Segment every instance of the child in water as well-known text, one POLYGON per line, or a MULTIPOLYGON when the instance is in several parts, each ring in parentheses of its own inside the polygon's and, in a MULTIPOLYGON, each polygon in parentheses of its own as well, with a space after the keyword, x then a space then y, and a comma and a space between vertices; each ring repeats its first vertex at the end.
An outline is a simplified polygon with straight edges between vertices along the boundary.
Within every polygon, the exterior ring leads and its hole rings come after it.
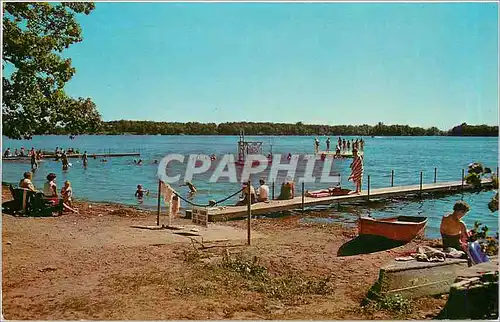
POLYGON ((139 198, 137 199, 141 199, 145 196, 144 195, 145 192, 147 196, 149 194, 149 190, 147 190, 143 189, 142 185, 138 184, 140 185, 137 185, 137 191, 135 193, 135 197, 139 198))

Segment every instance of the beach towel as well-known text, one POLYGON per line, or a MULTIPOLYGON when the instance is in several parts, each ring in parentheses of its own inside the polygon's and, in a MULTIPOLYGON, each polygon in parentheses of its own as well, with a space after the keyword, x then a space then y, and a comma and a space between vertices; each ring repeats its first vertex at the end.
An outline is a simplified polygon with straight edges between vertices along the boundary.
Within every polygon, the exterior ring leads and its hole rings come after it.
POLYGON ((351 169, 352 169, 350 177, 355 182, 360 181, 362 177, 363 173, 363 161, 361 156, 357 156, 353 161, 351 165, 351 169))

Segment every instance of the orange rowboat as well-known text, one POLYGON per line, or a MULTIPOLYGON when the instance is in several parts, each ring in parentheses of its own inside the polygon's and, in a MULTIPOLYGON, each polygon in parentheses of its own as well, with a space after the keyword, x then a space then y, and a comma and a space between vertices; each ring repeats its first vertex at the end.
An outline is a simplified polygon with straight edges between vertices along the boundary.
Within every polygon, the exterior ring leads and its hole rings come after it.
POLYGON ((415 238, 420 233, 423 231, 427 223, 427 217, 407 216, 399 216, 390 218, 377 219, 369 217, 361 217, 358 222, 358 227, 359 235, 371 235, 382 236, 392 240, 408 242, 415 238))

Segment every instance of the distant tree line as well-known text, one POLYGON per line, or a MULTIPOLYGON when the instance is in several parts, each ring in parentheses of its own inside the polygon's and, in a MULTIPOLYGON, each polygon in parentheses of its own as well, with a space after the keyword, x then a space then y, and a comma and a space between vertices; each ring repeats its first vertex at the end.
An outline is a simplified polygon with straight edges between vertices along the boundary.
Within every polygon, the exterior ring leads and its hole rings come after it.
POLYGON ((436 127, 424 128, 405 125, 386 125, 381 122, 373 126, 365 124, 361 125, 321 125, 305 124, 298 122, 294 124, 286 123, 252 122, 205 123, 191 122, 184 123, 176 122, 164 122, 120 120, 116 121, 102 122, 100 129, 94 133, 107 134, 174 135, 184 134, 189 135, 238 135, 241 129, 248 135, 331 135, 384 136, 498 136, 498 126, 478 125, 474 126, 464 123, 447 131, 442 131, 436 127))

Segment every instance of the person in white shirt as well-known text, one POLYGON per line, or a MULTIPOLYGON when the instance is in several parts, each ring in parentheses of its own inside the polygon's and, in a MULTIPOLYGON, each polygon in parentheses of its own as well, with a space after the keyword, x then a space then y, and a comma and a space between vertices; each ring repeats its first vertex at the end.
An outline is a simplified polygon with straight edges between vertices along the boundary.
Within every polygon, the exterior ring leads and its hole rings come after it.
POLYGON ((260 185, 257 192, 257 201, 260 202, 265 202, 269 200, 269 187, 265 184, 265 180, 264 179, 260 179, 259 181, 260 185))

